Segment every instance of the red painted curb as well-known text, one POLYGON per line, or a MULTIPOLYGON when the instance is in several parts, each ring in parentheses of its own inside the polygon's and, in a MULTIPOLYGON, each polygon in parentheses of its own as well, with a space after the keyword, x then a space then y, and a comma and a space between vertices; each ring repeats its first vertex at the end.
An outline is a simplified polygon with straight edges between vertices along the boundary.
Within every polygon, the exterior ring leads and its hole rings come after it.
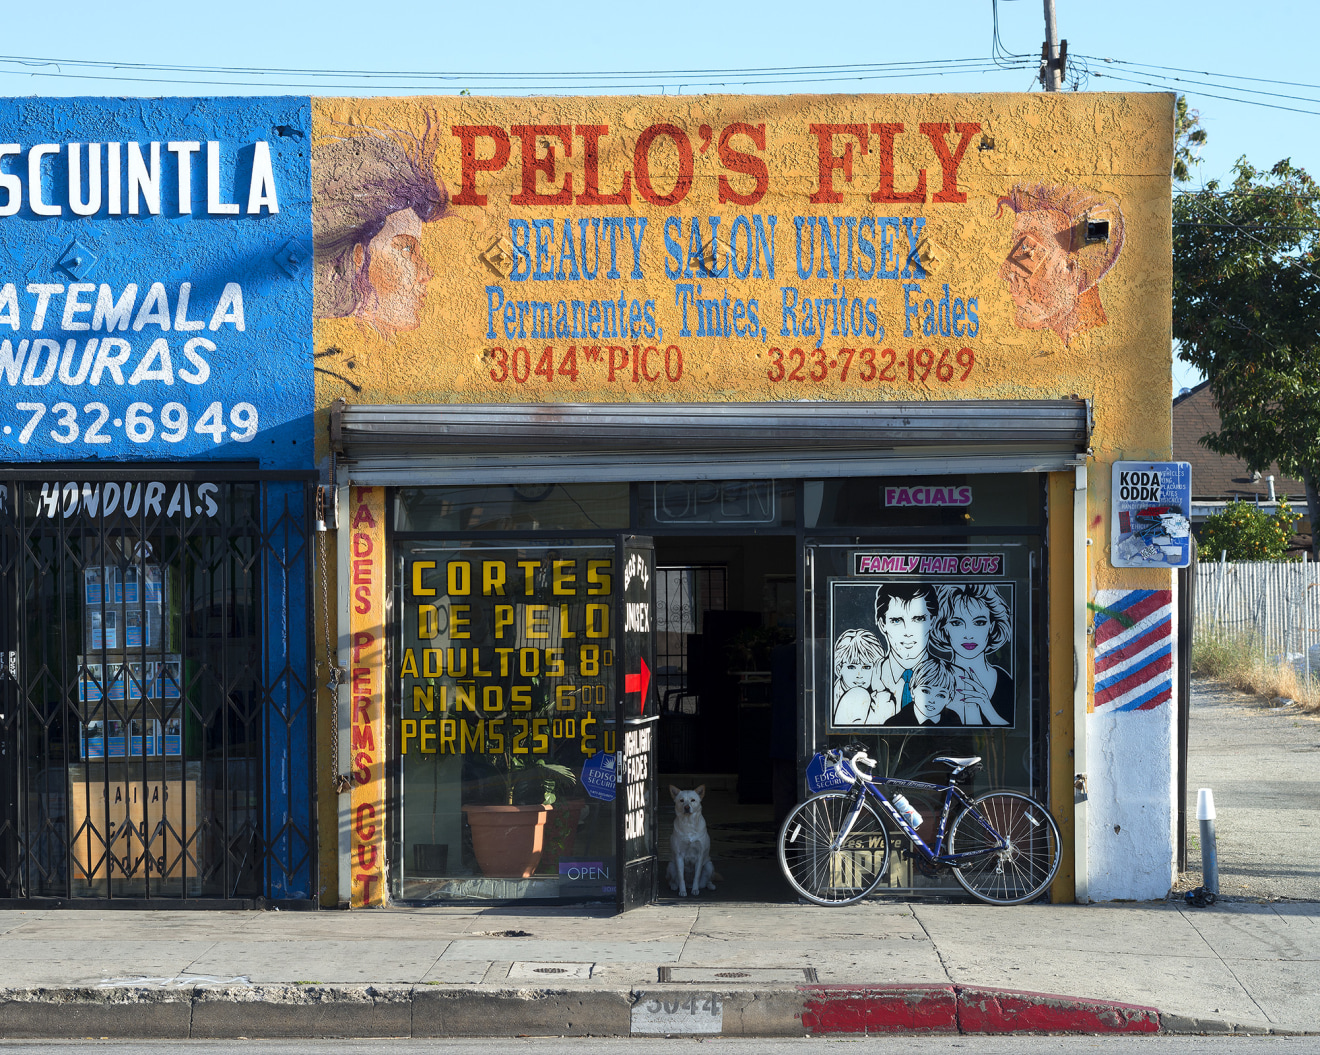
POLYGON ((1108 1033, 1156 1033, 1160 1030, 1159 1011, 1153 1007, 1040 993, 967 987, 958 987, 958 1027, 963 1033, 1060 1032, 1093 1034, 1108 1033))
POLYGON ((961 1033, 965 1034, 1032 1033, 1156 1033, 1160 1030, 1159 1010, 1148 1006, 1039 993, 977 987, 905 985, 873 986, 820 985, 798 987, 804 999, 801 1021, 806 1034, 857 1033, 961 1033))
POLYGON ((839 986, 824 985, 799 987, 805 998, 801 1021, 807 1034, 854 1033, 957 1033, 957 996, 953 986, 894 985, 890 986, 839 986))

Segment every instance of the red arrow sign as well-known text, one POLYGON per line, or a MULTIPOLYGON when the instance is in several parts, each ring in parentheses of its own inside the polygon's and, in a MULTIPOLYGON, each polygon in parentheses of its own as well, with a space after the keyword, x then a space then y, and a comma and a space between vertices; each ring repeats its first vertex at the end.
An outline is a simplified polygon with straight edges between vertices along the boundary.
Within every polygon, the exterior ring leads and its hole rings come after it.
POLYGON ((643 658, 639 658, 639 672, 635 674, 625 674, 625 693, 639 692, 641 696, 641 713, 644 713, 651 673, 643 658))

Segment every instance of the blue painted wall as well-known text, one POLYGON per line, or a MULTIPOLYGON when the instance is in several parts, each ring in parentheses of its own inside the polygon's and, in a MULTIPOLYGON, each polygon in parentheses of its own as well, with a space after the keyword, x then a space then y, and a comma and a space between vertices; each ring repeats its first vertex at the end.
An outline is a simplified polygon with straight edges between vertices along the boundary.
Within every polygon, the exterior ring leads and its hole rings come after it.
POLYGON ((271 470, 312 466, 313 387, 311 329, 310 110, 306 97, 226 99, 0 99, 0 461, 143 460, 248 460, 271 470))

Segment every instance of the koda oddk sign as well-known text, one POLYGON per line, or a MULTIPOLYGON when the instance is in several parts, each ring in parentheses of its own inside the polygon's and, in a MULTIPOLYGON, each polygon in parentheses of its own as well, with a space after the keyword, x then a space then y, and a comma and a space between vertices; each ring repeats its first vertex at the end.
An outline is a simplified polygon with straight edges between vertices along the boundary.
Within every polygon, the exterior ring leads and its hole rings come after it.
POLYGON ((1193 542, 1190 530, 1191 480, 1190 464, 1185 462, 1115 462, 1113 468, 1111 560, 1115 567, 1137 567, 1180 568, 1189 566, 1193 542))

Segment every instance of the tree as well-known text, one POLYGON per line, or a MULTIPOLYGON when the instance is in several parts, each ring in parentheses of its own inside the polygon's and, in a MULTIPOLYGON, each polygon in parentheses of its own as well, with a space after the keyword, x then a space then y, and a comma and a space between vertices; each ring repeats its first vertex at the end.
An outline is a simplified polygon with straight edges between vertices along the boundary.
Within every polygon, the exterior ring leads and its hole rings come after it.
MULTIPOLYGON (((1233 183, 1223 191, 1215 181, 1199 191, 1177 194, 1173 212, 1173 337, 1182 344, 1181 355, 1205 373, 1221 417, 1221 428, 1200 439, 1211 451, 1244 459, 1253 470, 1263 471, 1276 461, 1284 473, 1303 480, 1313 525, 1320 514, 1320 367, 1320 189, 1306 172, 1285 160, 1262 172, 1241 158, 1235 166, 1233 183)), ((1320 531, 1313 531, 1312 552, 1320 560, 1320 531)))
POLYGON ((1185 95, 1179 95, 1176 100, 1175 113, 1175 134, 1174 157, 1172 173, 1174 181, 1180 183, 1188 181, 1190 177, 1189 165, 1199 164, 1200 160, 1199 154, 1208 137, 1206 130, 1201 127, 1199 111, 1190 109, 1185 95))
POLYGON ((1285 500, 1279 502, 1276 512, 1272 516, 1253 504, 1236 501, 1227 505, 1222 511, 1207 518, 1200 530, 1198 544, 1198 561, 1218 561, 1224 554, 1229 561, 1280 561, 1285 559, 1295 523, 1299 519, 1285 500))

